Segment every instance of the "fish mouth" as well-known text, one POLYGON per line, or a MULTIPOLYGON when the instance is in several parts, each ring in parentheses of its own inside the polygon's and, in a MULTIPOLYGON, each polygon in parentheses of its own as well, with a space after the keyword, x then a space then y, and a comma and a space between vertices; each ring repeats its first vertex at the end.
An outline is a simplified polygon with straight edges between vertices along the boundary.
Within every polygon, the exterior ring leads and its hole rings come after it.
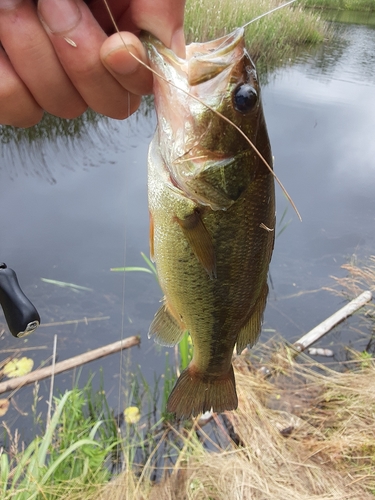
POLYGON ((222 121, 226 109, 232 110, 232 91, 243 79, 246 52, 242 27, 215 40, 202 43, 192 43, 186 47, 186 58, 180 58, 159 40, 149 34, 143 35, 143 41, 147 49, 150 65, 154 73, 154 90, 158 127, 159 152, 163 160, 164 167, 169 173, 171 186, 180 190, 181 194, 202 205, 208 205, 214 210, 227 210, 233 202, 216 189, 210 186, 210 170, 215 177, 214 171, 222 171, 233 162, 232 151, 220 144, 220 137, 227 136, 222 121))
POLYGON ((189 44, 186 48, 186 58, 180 58, 170 49, 165 46, 162 42, 149 33, 143 35, 142 39, 147 48, 151 66, 155 71, 165 78, 170 79, 176 79, 184 78, 189 86, 194 86, 212 79, 234 64, 238 59, 239 54, 237 48, 243 49, 243 28, 237 28, 232 32, 217 39, 201 43, 196 42, 189 44))

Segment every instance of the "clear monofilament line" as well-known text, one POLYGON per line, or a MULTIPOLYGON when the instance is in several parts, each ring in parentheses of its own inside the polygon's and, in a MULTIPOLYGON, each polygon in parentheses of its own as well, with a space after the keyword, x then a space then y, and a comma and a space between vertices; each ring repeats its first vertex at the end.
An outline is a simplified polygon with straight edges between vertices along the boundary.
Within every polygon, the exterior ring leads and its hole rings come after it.
POLYGON ((289 5, 295 2, 297 0, 291 0, 270 10, 254 18, 243 25, 242 28, 244 28, 253 23, 267 16, 272 13, 289 5))

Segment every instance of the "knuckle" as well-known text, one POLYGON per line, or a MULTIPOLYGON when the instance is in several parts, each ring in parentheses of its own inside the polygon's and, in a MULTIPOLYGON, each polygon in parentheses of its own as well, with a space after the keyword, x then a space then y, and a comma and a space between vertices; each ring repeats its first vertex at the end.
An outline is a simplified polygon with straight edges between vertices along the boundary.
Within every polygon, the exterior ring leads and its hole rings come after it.
POLYGON ((0 122, 1 124, 25 128, 31 127, 36 124, 42 119, 43 111, 26 89, 21 85, 12 85, 2 84, 0 87, 0 122))
POLYGON ((106 113, 101 113, 107 115, 108 117, 113 118, 118 120, 122 120, 128 118, 138 110, 141 101, 141 97, 137 95, 129 94, 129 98, 124 99, 120 104, 117 102, 111 103, 106 113))
POLYGON ((82 115, 86 111, 88 107, 86 103, 82 100, 79 102, 71 102, 67 104, 57 106, 53 105, 53 106, 46 107, 46 111, 55 116, 65 119, 73 119, 78 117, 82 115))

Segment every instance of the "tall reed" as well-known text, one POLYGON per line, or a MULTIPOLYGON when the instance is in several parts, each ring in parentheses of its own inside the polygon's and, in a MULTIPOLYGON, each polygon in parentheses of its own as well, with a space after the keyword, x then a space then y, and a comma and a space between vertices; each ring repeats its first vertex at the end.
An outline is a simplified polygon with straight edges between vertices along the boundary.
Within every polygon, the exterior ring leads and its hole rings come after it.
POLYGON ((356 11, 375 11, 375 2, 372 0, 303 0, 303 5, 307 7, 326 9, 351 10, 356 11))
MULTIPOLYGON (((296 48, 302 45, 321 42, 326 34, 326 26, 316 12, 307 12, 297 5, 296 7, 285 7, 251 24, 245 28, 246 41, 251 57, 263 67, 268 68, 279 65, 293 54, 296 48)), ((201 42, 213 39, 223 35, 281 4, 282 2, 274 0, 236 0, 235 4, 226 0, 218 0, 214 2, 207 0, 188 0, 186 6, 185 31, 188 42, 201 42)))

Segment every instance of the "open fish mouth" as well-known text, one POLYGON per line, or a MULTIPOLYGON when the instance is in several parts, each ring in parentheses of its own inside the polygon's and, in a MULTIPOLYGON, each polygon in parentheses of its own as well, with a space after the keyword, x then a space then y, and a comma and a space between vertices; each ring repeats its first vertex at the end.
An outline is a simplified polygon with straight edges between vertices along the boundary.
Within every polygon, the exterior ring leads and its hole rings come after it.
MULTIPOLYGON (((242 27, 232 32, 218 39, 202 43, 193 43, 187 46, 185 59, 180 58, 151 35, 145 35, 144 42, 148 51, 151 68, 155 71, 154 77, 155 106, 157 111, 161 153, 165 165, 169 170, 171 183, 188 197, 204 205, 210 205, 214 210, 227 208, 231 205, 220 200, 208 202, 206 195, 201 191, 199 195, 192 187, 199 175, 208 176, 210 168, 223 169, 232 162, 235 155, 247 153, 249 145, 230 123, 238 121, 238 112, 234 109, 232 101, 235 90, 240 85, 251 80, 257 85, 255 66, 246 52, 242 27), (236 134, 235 140, 223 141, 222 137, 236 134), (227 120, 223 119, 224 114, 227 120)), ((250 115, 246 122, 251 123, 250 115)))
MULTIPOLYGON (((192 43, 186 47, 186 58, 182 59, 169 49, 159 40, 150 34, 143 35, 143 41, 147 47, 151 66, 154 70, 171 84, 178 86, 183 91, 188 92, 192 90, 191 87, 207 82, 222 74, 225 81, 226 70, 238 62, 238 58, 244 50, 243 41, 243 28, 237 28, 236 30, 215 40, 201 43, 192 43)), ((219 83, 216 79, 215 86, 217 87, 219 83)))
POLYGON ((238 58, 238 49, 241 53, 241 47, 243 39, 243 28, 238 28, 232 32, 215 40, 202 43, 192 43, 186 47, 186 58, 184 59, 179 57, 171 50, 166 47, 157 39, 151 35, 147 34, 143 39, 149 49, 149 55, 151 64, 157 72, 166 78, 172 81, 182 79, 190 86, 194 86, 212 79, 233 65, 238 58))

